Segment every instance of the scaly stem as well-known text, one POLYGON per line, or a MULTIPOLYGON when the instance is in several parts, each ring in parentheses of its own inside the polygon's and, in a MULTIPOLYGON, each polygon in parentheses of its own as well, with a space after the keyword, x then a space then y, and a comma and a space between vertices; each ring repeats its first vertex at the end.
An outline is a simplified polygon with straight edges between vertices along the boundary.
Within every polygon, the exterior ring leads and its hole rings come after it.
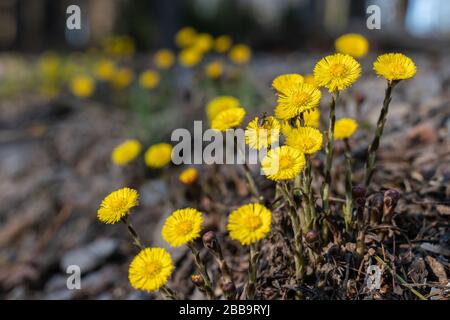
POLYGON ((303 191, 306 202, 307 214, 308 218, 307 227, 308 230, 312 230, 316 228, 316 224, 317 220, 315 209, 315 202, 311 186, 312 180, 311 160, 309 155, 305 155, 306 161, 306 165, 303 174, 304 174, 303 181, 303 191))
POLYGON ((345 226, 347 232, 351 232, 350 231, 352 220, 352 212, 353 206, 352 201, 353 203, 352 192, 352 157, 351 148, 348 139, 344 139, 345 147, 346 170, 345 179, 345 183, 346 199, 345 203, 343 207, 345 226))
POLYGON ((211 281, 206 269, 206 267, 202 261, 199 252, 193 243, 188 243, 188 246, 192 253, 194 257, 194 261, 197 269, 198 271, 201 275, 205 283, 205 289, 208 299, 212 300, 216 298, 212 289, 211 281))
POLYGON ((399 81, 389 81, 386 90, 382 108, 377 122, 377 126, 373 140, 368 150, 367 158, 365 166, 365 171, 364 184, 367 189, 369 187, 373 174, 376 154, 383 132, 386 121, 390 103, 392 98, 392 90, 399 81))
POLYGON ((249 188, 252 195, 258 202, 263 202, 264 200, 263 196, 260 193, 253 177, 250 169, 247 163, 246 164, 245 155, 244 153, 241 149, 236 136, 234 137, 235 141, 235 145, 236 144, 239 155, 243 160, 244 158, 244 165, 243 163, 246 178, 248 182, 249 188))
POLYGON ((136 231, 130 221, 129 221, 127 216, 121 218, 121 220, 127 227, 127 229, 129 233, 133 240, 133 244, 140 249, 144 249, 144 247, 136 231))
POLYGON ((256 267, 257 261, 259 254, 257 251, 256 244, 254 243, 250 245, 249 264, 249 270, 248 281, 246 289, 246 299, 249 300, 253 300, 255 296, 256 287, 257 273, 257 269, 256 267))
POLYGON ((177 298, 175 292, 165 285, 161 287, 160 290, 165 296, 167 299, 172 300, 176 300, 177 298))

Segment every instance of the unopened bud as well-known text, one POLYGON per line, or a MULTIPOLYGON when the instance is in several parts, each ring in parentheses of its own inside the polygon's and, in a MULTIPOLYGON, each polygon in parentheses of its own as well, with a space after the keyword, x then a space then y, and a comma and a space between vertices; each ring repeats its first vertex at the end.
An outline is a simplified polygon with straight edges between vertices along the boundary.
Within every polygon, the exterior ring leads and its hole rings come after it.
POLYGON ((365 205, 366 197, 366 188, 364 187, 365 186, 360 184, 355 186, 352 189, 352 193, 353 199, 356 205, 360 207, 361 207, 365 205))
POLYGON ((218 249, 218 243, 217 238, 215 232, 211 231, 209 231, 205 233, 202 238, 203 244, 205 247, 214 251, 217 251, 218 249))
POLYGON ((225 294, 234 294, 236 292, 236 288, 234 283, 231 281, 224 282, 226 281, 222 282, 221 283, 220 285, 222 290, 224 293, 225 294))
POLYGON ((312 243, 316 242, 319 238, 319 233, 313 230, 306 232, 305 238, 306 242, 311 243, 312 243))
POLYGON ((205 284, 203 277, 201 275, 195 274, 196 275, 192 275, 191 278, 192 283, 198 287, 203 287, 205 284))
POLYGON ((400 198, 400 193, 396 190, 392 189, 388 189, 390 190, 385 191, 384 196, 384 205, 389 208, 393 209, 396 207, 397 203, 400 198))

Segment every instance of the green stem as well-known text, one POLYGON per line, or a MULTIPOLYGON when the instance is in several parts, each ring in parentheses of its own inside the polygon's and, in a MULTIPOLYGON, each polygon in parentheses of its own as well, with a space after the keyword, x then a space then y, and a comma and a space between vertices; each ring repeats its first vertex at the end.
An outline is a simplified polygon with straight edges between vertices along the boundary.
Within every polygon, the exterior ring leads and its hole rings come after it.
POLYGON ((167 299, 172 300, 177 300, 177 297, 175 292, 165 285, 161 287, 160 290, 166 297, 167 299))
POLYGON ((250 191, 255 199, 259 202, 263 202, 264 198, 260 193, 253 177, 250 169, 248 165, 245 160, 246 159, 244 153, 241 149, 236 136, 235 137, 235 143, 237 147, 237 150, 240 156, 244 159, 244 165, 243 163, 246 179, 247 179, 250 191))
POLYGON ((352 219, 353 200, 352 195, 352 157, 351 148, 348 139, 344 139, 345 147, 346 171, 345 178, 346 176, 345 185, 346 201, 343 208, 345 225, 346 231, 349 232, 351 227, 352 219))
POLYGON ((317 220, 315 208, 315 202, 311 186, 312 180, 311 160, 309 155, 305 155, 306 159, 306 164, 304 172, 303 183, 303 192, 306 200, 306 204, 305 208, 307 208, 308 223, 307 228, 308 230, 312 230, 316 228, 316 224, 317 220))
POLYGON ((201 275, 205 283, 205 289, 207 297, 211 300, 215 299, 215 297, 214 293, 212 289, 211 281, 206 269, 206 267, 202 261, 199 252, 193 243, 188 243, 188 247, 189 247, 194 257, 194 261, 197 269, 198 271, 201 275))
POLYGON ((142 250, 144 249, 144 247, 136 231, 130 221, 129 221, 127 216, 121 218, 121 220, 127 227, 127 229, 129 233, 133 240, 133 244, 137 247, 142 250))
POLYGON ((250 245, 249 264, 249 270, 248 281, 246 289, 246 299, 249 300, 253 300, 255 296, 256 289, 257 271, 257 267, 256 267, 259 254, 257 251, 256 244, 254 243, 250 245))

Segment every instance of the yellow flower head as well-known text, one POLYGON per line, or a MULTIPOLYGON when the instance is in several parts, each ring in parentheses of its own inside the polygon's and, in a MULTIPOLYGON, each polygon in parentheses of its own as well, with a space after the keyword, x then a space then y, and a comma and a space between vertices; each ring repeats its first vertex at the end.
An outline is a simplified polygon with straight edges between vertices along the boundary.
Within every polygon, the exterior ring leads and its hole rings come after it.
MULTIPOLYGON (((309 112, 307 112, 303 113, 304 123, 304 127, 309 127, 318 128, 320 123, 320 112, 318 108, 316 108, 309 112)), ((285 120, 284 119, 281 123, 281 131, 286 138, 292 130, 294 129, 291 125, 289 121, 285 120)), ((301 125, 300 119, 296 119, 295 122, 295 127, 299 128, 301 125)))
POLYGON ((153 58, 153 61, 157 68, 165 70, 171 68, 174 63, 175 58, 174 54, 171 50, 167 49, 159 49, 155 54, 153 58))
POLYGON ((231 48, 229 53, 229 57, 231 61, 237 64, 245 64, 250 60, 252 52, 250 47, 246 45, 242 44, 236 44, 231 48))
POLYGON ((293 147, 305 154, 313 154, 320 150, 322 146, 322 142, 323 138, 322 133, 318 129, 310 127, 298 127, 300 128, 295 128, 290 131, 286 138, 286 145, 293 147))
POLYGON ((271 116, 260 119, 256 116, 248 125, 245 131, 245 142, 252 148, 258 150, 262 148, 267 148, 271 145, 277 142, 279 138, 280 128, 280 124, 276 118, 271 116))
POLYGON ((350 34, 345 34, 336 39, 335 44, 336 51, 340 53, 349 55, 357 59, 366 56, 369 50, 369 43, 367 39, 363 36, 359 34, 349 33, 350 34))
POLYGON ((179 209, 173 212, 166 220, 162 230, 162 235, 165 241, 167 241, 171 246, 176 247, 189 243, 196 239, 200 236, 201 229, 203 222, 203 218, 201 212, 195 209, 191 208, 186 208, 184 209, 179 209))
POLYGON ((129 280, 132 287, 138 290, 149 291, 157 290, 166 284, 174 268, 170 254, 164 248, 145 248, 139 252, 139 253, 132 261, 129 268, 129 280))
POLYGON ((175 41, 178 47, 185 47, 189 46, 193 44, 196 38, 196 32, 194 28, 190 27, 185 27, 181 29, 180 29, 175 36, 175 41))
POLYGON ((124 165, 135 159, 139 154, 142 148, 141 144, 138 140, 134 139, 126 140, 126 141, 115 147, 112 153, 111 158, 114 163, 119 166, 124 165))
POLYGON ((383 77, 389 81, 403 80, 411 78, 415 75, 416 71, 416 66, 414 62, 408 57, 400 53, 387 53, 389 54, 384 54, 378 57, 374 64, 374 69, 378 76, 383 77))
POLYGON ((97 78, 101 80, 106 81, 111 80, 114 75, 116 67, 114 62, 112 60, 108 59, 101 59, 95 66, 95 74, 97 78))
POLYGON ((223 131, 237 127, 240 125, 246 113, 245 109, 241 108, 231 108, 233 109, 228 109, 221 112, 212 120, 211 124, 211 128, 216 130, 223 131))
POLYGON ((304 79, 304 83, 310 84, 311 85, 315 87, 319 87, 315 79, 313 74, 308 74, 303 77, 304 79))
POLYGON ((179 176, 179 181, 184 184, 187 185, 191 185, 195 183, 197 181, 198 177, 198 173, 196 169, 194 168, 188 168, 181 172, 181 173, 179 176))
POLYGON ((197 50, 202 53, 205 53, 209 51, 213 47, 214 43, 214 38, 209 34, 205 33, 201 33, 196 37, 195 41, 192 46, 197 50))
POLYGON ((238 99, 234 97, 230 96, 218 96, 210 101, 207 105, 206 108, 207 115, 210 122, 222 111, 233 108, 238 108, 240 107, 240 103, 238 99))
POLYGON ((183 49, 179 54, 178 59, 180 64, 184 67, 188 68, 192 67, 196 65, 202 60, 203 56, 202 52, 194 48, 186 48, 188 49, 183 49))
POLYGON ((97 213, 98 219, 103 222, 107 224, 113 224, 119 222, 121 218, 127 215, 132 208, 138 205, 138 198, 139 196, 137 191, 133 189, 127 188, 122 188, 111 193, 103 200, 97 213))
POLYGON ((353 135, 356 130, 357 130, 358 126, 357 122, 353 119, 349 118, 344 118, 337 120, 335 124, 334 134, 334 138, 337 140, 349 138, 353 135))
POLYGON ((59 56, 53 52, 46 52, 40 56, 38 63, 38 67, 40 72, 44 78, 45 80, 49 80, 52 81, 57 79, 61 64, 61 60, 59 56))
POLYGON ((269 233, 271 226, 271 220, 272 214, 266 207, 258 203, 251 203, 240 207, 230 214, 227 228, 230 234, 230 238, 238 241, 243 245, 250 245, 264 238, 269 233))
POLYGON ((205 70, 206 75, 210 78, 213 79, 217 79, 221 77, 223 73, 223 63, 220 61, 213 61, 206 65, 205 70))
POLYGON ((147 70, 142 73, 141 74, 139 78, 139 83, 142 88, 147 89, 153 89, 158 85, 160 81, 160 77, 159 73, 153 70, 147 70))
POLYGON ((151 168, 155 168, 159 169, 165 166, 171 162, 172 145, 165 143, 160 143, 151 146, 148 148, 144 156, 146 165, 151 168))
POLYGON ((278 76, 274 79, 272 83, 272 87, 279 93, 284 91, 287 88, 291 86, 297 86, 303 83, 304 79, 301 75, 297 74, 284 74, 278 76))
POLYGON ((224 53, 228 51, 232 45, 232 40, 230 36, 225 35, 221 35, 215 39, 214 48, 216 52, 220 53, 224 53))
POLYGON ((71 80, 70 85, 70 89, 72 93, 76 96, 80 98, 85 98, 90 97, 93 93, 95 89, 95 84, 94 80, 90 77, 86 75, 77 75, 71 80))
POLYGON ((338 90, 343 90, 352 85, 361 75, 361 66, 354 58, 348 55, 338 53, 323 58, 317 63, 314 69, 314 77, 318 85, 326 88, 331 92, 338 90))
POLYGON ((131 84, 132 81, 134 76, 133 71, 129 68, 121 68, 116 71, 116 72, 111 80, 112 86, 116 89, 122 89, 126 87, 131 84))
POLYGON ((319 89, 312 86, 308 84, 303 83, 299 85, 286 87, 279 95, 278 100, 278 104, 275 110, 276 117, 282 120, 287 120, 295 117, 306 111, 314 109, 318 106, 321 98, 321 93, 319 89))
POLYGON ((305 158, 303 153, 297 149, 293 148, 289 146, 282 146, 269 151, 267 156, 263 160, 261 166, 268 179, 276 181, 283 180, 290 180, 295 178, 303 169, 306 163, 305 158))

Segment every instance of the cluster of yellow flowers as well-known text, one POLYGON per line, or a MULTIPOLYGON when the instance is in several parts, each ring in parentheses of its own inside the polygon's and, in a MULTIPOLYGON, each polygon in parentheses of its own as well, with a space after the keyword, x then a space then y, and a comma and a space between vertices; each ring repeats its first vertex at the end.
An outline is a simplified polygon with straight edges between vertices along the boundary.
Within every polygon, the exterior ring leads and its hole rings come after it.
MULTIPOLYGON (((142 145, 138 140, 134 139, 129 139, 120 144, 114 148, 111 155, 111 159, 113 163, 119 166, 125 165, 136 159, 139 155, 142 149, 142 145)), ((151 146, 147 149, 144 155, 144 159, 147 166, 155 169, 159 169, 164 167, 171 162, 172 146, 167 143, 159 143, 151 146)))

